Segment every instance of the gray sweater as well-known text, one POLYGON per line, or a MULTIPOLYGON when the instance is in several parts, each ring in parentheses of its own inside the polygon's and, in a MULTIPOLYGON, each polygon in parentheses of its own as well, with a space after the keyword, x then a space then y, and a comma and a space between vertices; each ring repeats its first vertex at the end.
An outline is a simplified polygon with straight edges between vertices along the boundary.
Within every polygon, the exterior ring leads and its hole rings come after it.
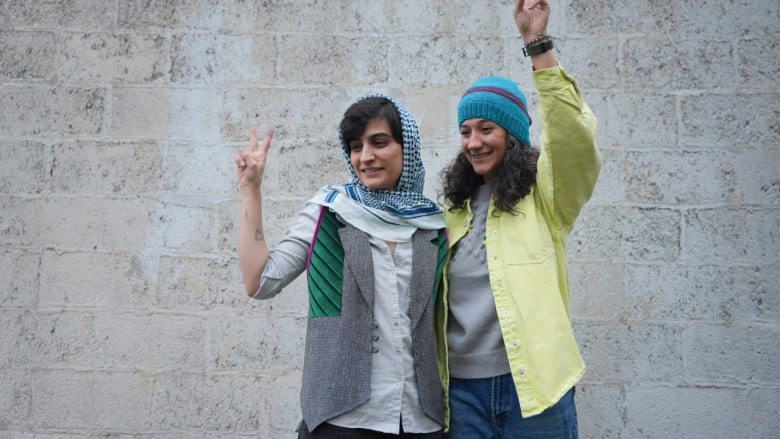
POLYGON ((460 378, 487 378, 509 373, 510 369, 500 328, 493 295, 490 285, 484 245, 485 221, 491 197, 489 185, 482 185, 471 199, 473 217, 470 230, 456 245, 450 263, 448 276, 449 284, 448 298, 450 315, 447 331, 449 354, 449 369, 451 377, 460 378))

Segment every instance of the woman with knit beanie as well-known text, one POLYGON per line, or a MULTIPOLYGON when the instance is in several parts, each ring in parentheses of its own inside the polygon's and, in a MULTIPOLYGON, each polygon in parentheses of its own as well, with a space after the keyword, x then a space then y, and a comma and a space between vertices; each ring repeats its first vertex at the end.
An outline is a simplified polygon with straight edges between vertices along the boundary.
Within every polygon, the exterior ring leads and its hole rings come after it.
POLYGON ((547 31, 550 7, 547 1, 517 1, 513 12, 517 27, 526 45, 523 52, 531 58, 540 111, 538 117, 542 128, 539 149, 531 147, 529 129, 532 122, 525 95, 509 77, 484 77, 469 86, 457 107, 462 151, 442 173, 446 223, 449 231, 451 253, 446 266, 445 307, 437 324, 440 335, 446 331, 447 346, 440 352, 449 371, 449 430, 446 437, 453 439, 528 438, 576 438, 578 430, 573 387, 586 371, 573 334, 570 315, 567 264, 567 239, 578 213, 592 194, 601 166, 600 154, 594 142, 596 122, 575 81, 557 63, 547 31))
POLYGON ((250 150, 241 150, 235 158, 242 198, 238 249, 240 266, 247 294, 258 299, 270 299, 307 269, 309 305, 301 395, 302 421, 298 428, 299 438, 440 438, 445 424, 445 404, 434 333, 434 309, 441 300, 440 289, 447 244, 442 211, 423 195, 424 176, 418 123, 402 104, 386 96, 372 95, 360 99, 346 110, 340 125, 340 140, 351 181, 345 184, 323 187, 303 208, 284 237, 270 252, 263 233, 261 185, 273 132, 269 132, 259 147, 255 129, 250 130, 250 150))

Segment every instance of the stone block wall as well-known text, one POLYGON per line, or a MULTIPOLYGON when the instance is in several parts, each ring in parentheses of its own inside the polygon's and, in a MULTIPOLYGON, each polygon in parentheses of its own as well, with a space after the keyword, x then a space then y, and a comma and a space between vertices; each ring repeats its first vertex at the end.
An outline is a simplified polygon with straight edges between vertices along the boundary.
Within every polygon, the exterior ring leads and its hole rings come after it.
MULTIPOLYGON (((292 438, 299 418, 298 397, 307 302, 302 278, 272 301, 252 301, 243 294, 236 254, 239 199, 232 156, 247 143, 248 126, 277 129, 264 186, 267 239, 278 240, 297 211, 321 184, 343 182, 347 177, 335 130, 342 112, 358 95, 383 91, 405 103, 421 122, 429 197, 438 194, 438 172, 454 155, 460 145, 454 112, 461 92, 482 74, 513 76, 535 104, 529 61, 522 56, 508 1, 130 0, 2 0, 0 10, 0 438, 12 439, 292 438)), ((553 25, 560 62, 576 77, 598 119, 604 167, 594 196, 581 215, 570 242, 573 319, 588 371, 577 391, 580 431, 585 438, 776 438, 780 429, 780 131, 780 8, 776 1, 672 2, 565 0, 553 3, 553 25)))

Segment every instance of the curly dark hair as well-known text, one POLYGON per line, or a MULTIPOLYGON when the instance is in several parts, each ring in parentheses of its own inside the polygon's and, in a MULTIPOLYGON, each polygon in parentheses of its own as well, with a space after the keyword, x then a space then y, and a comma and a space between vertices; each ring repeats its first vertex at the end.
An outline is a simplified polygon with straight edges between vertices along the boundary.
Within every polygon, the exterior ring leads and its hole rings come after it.
MULTIPOLYGON (((503 211, 513 214, 517 213, 514 207, 517 202, 530 193, 531 188, 536 181, 537 163, 539 156, 539 150, 523 144, 513 136, 507 134, 507 149, 502 163, 490 181, 492 196, 497 208, 503 211)), ((439 174, 442 180, 442 193, 440 197, 449 205, 450 211, 464 207, 466 199, 470 197, 483 182, 483 178, 474 171, 464 152, 461 151, 449 166, 445 167, 439 174)))

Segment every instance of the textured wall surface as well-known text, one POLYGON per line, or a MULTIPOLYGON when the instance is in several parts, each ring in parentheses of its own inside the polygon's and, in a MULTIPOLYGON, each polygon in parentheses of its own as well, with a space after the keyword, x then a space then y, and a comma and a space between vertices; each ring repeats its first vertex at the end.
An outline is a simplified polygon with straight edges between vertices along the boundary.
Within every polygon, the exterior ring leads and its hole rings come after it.
MULTIPOLYGON (((291 438, 299 417, 298 395, 307 302, 301 278, 273 301, 259 302, 245 298, 236 261, 238 194, 232 156, 246 142, 248 126, 277 129, 264 190, 267 236, 276 241, 303 203, 320 186, 347 178, 335 135, 339 116, 353 99, 368 92, 387 92, 405 103, 421 119, 429 196, 437 195, 439 171, 460 145, 454 116, 459 94, 481 74, 510 75, 527 91, 533 86, 511 16, 511 1, 465 0, 325 0, 0 0, 0 439, 139 438, 291 438)), ((585 438, 778 438, 780 429, 780 5, 776 0, 682 1, 672 2, 567 0, 555 3, 551 33, 558 36, 559 59, 579 81, 599 121, 598 139, 606 162, 593 200, 585 207, 571 240, 572 308, 578 339, 589 369, 577 392, 581 433, 585 438)))

